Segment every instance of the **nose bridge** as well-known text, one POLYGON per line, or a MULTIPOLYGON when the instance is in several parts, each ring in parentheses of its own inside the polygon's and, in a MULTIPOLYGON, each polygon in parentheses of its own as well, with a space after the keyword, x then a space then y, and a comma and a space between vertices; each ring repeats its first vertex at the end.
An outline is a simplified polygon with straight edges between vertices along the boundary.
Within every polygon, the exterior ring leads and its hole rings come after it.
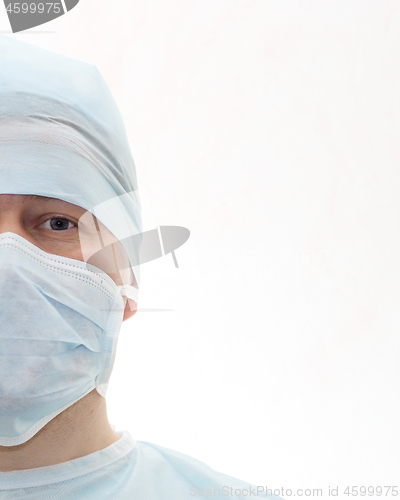
POLYGON ((28 234, 25 227, 24 227, 22 215, 22 208, 20 203, 16 203, 14 199, 10 199, 2 195, 0 198, 0 234, 7 232, 11 232, 19 235, 25 238, 29 235, 28 234))

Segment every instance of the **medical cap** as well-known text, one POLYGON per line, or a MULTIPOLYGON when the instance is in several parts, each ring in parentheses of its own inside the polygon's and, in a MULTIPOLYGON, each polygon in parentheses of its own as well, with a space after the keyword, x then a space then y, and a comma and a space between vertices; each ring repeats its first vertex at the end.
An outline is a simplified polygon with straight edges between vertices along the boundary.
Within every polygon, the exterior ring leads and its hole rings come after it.
POLYGON ((135 169, 122 117, 107 85, 95 66, 1 35, 0 40, 0 194, 28 194, 56 198, 80 206, 97 217, 124 247, 139 285, 139 249, 130 236, 142 234, 141 208, 135 169))

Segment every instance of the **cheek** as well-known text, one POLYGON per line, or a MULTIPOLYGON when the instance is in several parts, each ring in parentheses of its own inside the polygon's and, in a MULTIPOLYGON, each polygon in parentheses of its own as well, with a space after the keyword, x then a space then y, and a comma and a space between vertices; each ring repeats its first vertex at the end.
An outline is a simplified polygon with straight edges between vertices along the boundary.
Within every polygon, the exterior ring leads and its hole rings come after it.
POLYGON ((37 246, 45 252, 61 256, 77 260, 82 261, 84 260, 79 242, 80 241, 71 241, 63 240, 63 241, 46 238, 34 237, 37 246))
POLYGON ((133 281, 133 274, 131 269, 129 268, 126 268, 122 269, 117 270, 119 271, 113 272, 107 272, 108 276, 112 278, 114 282, 118 285, 131 285, 133 281))
POLYGON ((105 273, 118 285, 123 285, 121 277, 119 273, 105 273))
POLYGON ((130 267, 128 268, 126 268, 120 271, 120 274, 123 286, 124 285, 132 285, 134 282, 133 273, 130 267))
POLYGON ((85 261, 84 260, 80 246, 77 247, 69 251, 67 257, 78 260, 83 261, 85 261))
POLYGON ((114 245, 115 251, 115 257, 118 268, 119 275, 121 280, 121 285, 132 285, 133 281, 134 282, 132 269, 131 269, 129 264, 129 260, 123 247, 121 243, 117 243, 119 244, 114 245))

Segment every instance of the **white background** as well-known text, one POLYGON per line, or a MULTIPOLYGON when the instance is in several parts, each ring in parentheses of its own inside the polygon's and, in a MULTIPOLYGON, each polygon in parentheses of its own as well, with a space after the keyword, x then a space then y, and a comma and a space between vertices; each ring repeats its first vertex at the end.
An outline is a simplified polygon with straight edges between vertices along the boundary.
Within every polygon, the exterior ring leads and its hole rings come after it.
MULTIPOLYGON (((141 309, 174 309, 162 312, 140 311, 122 327, 117 359, 108 394, 109 418, 118 430, 127 429, 136 439, 153 442, 194 456, 221 472, 270 488, 306 488, 355 485, 391 485, 400 483, 399 389, 400 257, 400 7, 397 0, 240 0, 82 0, 67 16, 14 37, 97 65, 110 86, 125 120, 143 196, 147 230, 157 225, 180 225, 191 229, 191 238, 176 254, 180 268, 175 269, 171 255, 142 267, 141 309)), ((0 8, 0 30, 10 32, 5 10, 0 8)))

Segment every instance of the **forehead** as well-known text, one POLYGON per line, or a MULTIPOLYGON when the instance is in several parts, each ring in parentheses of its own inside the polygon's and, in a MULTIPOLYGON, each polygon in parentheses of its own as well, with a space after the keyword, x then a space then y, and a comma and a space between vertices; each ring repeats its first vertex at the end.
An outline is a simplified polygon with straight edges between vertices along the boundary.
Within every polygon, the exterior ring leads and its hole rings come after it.
POLYGON ((2 205, 3 208, 11 206, 28 205, 41 205, 45 204, 46 206, 51 205, 57 204, 58 206, 62 205, 64 209, 65 208, 72 209, 72 210, 84 212, 85 210, 81 207, 57 198, 41 196, 42 195, 24 194, 0 194, 0 208, 2 205))

